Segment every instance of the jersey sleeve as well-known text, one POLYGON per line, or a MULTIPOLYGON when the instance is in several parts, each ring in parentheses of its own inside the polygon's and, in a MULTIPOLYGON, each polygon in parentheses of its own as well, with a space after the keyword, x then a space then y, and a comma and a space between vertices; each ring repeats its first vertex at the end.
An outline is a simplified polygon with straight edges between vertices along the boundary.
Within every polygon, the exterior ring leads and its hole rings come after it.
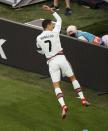
POLYGON ((55 12, 54 11, 53 15, 57 21, 56 20, 55 26, 53 30, 54 32, 59 33, 60 33, 61 29, 62 20, 60 16, 55 12))
POLYGON ((43 55, 44 53, 42 50, 42 49, 39 44, 40 43, 38 38, 37 37, 36 42, 37 52, 43 55))

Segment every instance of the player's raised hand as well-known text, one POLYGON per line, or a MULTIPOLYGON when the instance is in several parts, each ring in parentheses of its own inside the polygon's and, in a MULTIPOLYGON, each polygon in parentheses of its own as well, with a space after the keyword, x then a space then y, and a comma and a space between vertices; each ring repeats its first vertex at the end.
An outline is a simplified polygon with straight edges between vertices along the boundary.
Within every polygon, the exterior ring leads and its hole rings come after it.
POLYGON ((53 9, 46 5, 44 5, 42 6, 43 10, 44 10, 52 12, 54 12, 53 9))

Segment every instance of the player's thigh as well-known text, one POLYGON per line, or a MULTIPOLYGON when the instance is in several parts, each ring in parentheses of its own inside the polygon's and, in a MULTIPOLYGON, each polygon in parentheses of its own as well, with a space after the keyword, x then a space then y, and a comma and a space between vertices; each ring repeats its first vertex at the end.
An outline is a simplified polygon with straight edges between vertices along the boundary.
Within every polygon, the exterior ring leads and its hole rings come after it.
POLYGON ((58 65, 58 64, 52 62, 52 63, 49 64, 49 72, 53 83, 56 82, 60 81, 61 78, 60 69, 58 65))
POLYGON ((72 68, 70 64, 67 60, 66 58, 63 63, 61 65, 62 74, 68 77, 73 76, 74 73, 73 72, 72 68))

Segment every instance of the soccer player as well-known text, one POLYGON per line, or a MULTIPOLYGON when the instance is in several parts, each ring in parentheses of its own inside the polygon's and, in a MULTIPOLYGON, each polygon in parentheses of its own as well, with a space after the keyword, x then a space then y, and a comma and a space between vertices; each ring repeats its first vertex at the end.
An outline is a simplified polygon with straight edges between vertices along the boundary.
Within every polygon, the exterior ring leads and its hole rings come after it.
POLYGON ((60 81, 61 73, 69 78, 72 83, 75 90, 78 94, 81 99, 82 105, 87 106, 91 105, 90 104, 85 98, 82 91, 79 83, 76 79, 71 67, 63 52, 63 48, 61 46, 60 38, 59 36, 61 28, 62 21, 60 16, 49 7, 47 6, 43 6, 44 9, 49 11, 53 13, 53 15, 57 21, 54 26, 51 20, 46 19, 42 22, 42 26, 44 30, 38 37, 37 35, 37 42, 36 44, 38 48, 38 52, 45 55, 46 59, 47 59, 47 63, 49 67, 49 71, 53 84, 55 92, 56 95, 61 107, 62 111, 61 115, 63 120, 66 116, 66 113, 68 109, 67 105, 65 103, 62 91, 60 87, 60 81))
POLYGON ((74 25, 70 25, 69 27, 68 25, 66 32, 67 30, 67 35, 73 37, 75 37, 85 42, 90 42, 88 43, 100 46, 101 45, 108 48, 108 35, 105 35, 101 37, 96 36, 88 32, 83 31, 79 30, 76 29, 78 28, 74 25))

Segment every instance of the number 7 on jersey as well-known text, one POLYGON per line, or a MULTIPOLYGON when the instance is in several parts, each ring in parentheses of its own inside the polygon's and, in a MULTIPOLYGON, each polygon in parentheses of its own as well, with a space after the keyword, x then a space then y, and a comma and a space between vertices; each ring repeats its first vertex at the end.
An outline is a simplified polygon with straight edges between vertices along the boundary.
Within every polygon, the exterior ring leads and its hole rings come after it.
POLYGON ((43 42, 50 44, 49 45, 49 52, 51 52, 52 45, 50 40, 47 40, 43 42))

